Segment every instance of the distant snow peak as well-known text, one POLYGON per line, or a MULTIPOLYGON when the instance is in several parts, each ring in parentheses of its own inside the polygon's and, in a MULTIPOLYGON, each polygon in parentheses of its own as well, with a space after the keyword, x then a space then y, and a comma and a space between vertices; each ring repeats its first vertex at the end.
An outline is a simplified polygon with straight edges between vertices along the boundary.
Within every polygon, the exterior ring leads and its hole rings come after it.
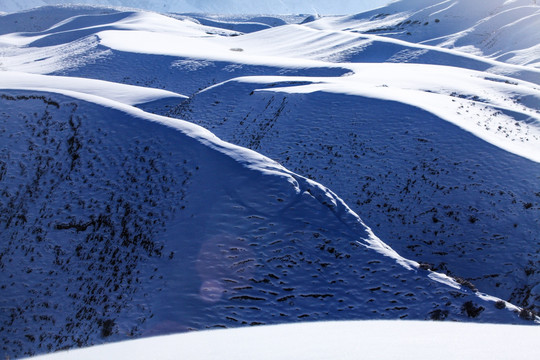
MULTIPOLYGON (((276 0, 258 1, 236 0, 222 0, 217 2, 212 0, 177 0, 173 2, 161 0, 79 0, 75 3, 89 5, 98 5, 144 9, 162 13, 171 12, 179 12, 227 14, 291 14, 295 13, 345 14, 358 12, 386 4, 388 0, 365 1, 337 0, 330 2, 319 0, 276 0)), ((13 1, 9 0, 0 5, 2 11, 14 12, 45 5, 53 5, 59 3, 54 0, 23 0, 13 1)))

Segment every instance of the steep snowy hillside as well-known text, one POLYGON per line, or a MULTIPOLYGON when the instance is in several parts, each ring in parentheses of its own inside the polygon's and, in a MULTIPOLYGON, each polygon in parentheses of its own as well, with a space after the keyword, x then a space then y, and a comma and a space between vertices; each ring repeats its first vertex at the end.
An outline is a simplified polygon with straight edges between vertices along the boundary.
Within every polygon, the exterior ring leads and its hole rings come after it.
POLYGON ((2 247, 0 268, 2 356, 16 357, 122 339, 197 329, 316 320, 389 318, 478 320, 496 322, 519 322, 512 305, 481 296, 449 279, 418 267, 416 263, 403 259, 383 244, 340 199, 324 187, 298 176, 254 152, 223 143, 207 131, 182 121, 154 116, 128 106, 91 95, 74 94, 78 99, 59 94, 5 89, 0 96, 2 105, 1 205, 2 247))
POLYGON ((365 34, 374 34, 403 40, 409 42, 440 46, 516 64, 539 67, 540 34, 535 30, 540 28, 540 5, 534 0, 491 0, 487 2, 474 2, 459 0, 400 0, 383 7, 353 16, 334 18, 325 18, 310 24, 314 29, 337 29, 365 34))
POLYGON ((364 14, 337 17, 257 16, 164 15, 133 10, 77 6, 47 7, 0 16, 0 228, 0 357, 16 357, 113 341, 199 329, 322 320, 379 319, 428 319, 533 324, 540 305, 540 72, 536 47, 538 6, 522 0, 485 2, 403 0, 364 14), (505 28, 503 37, 477 36, 505 28))
MULTIPOLYGON (((478 288, 527 306, 540 306, 538 286, 540 281, 538 249, 539 203, 538 182, 540 178, 539 164, 504 151, 419 108, 393 101, 376 100, 365 97, 331 93, 323 91, 304 92, 291 82, 248 83, 238 80, 216 86, 193 97, 176 109, 176 115, 207 127, 224 139, 254 149, 269 156, 297 172, 339 190, 340 196, 358 212, 374 231, 399 252, 444 272, 467 278, 478 288)), ((474 111, 481 103, 467 102, 460 111, 474 111)), ((513 125, 503 132, 514 132, 522 127, 513 125)))

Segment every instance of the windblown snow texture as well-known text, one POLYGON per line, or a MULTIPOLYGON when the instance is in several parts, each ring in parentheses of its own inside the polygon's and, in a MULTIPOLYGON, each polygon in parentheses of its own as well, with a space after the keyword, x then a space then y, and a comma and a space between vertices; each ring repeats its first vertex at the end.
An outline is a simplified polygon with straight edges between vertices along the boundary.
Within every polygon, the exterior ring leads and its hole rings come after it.
POLYGON ((427 270, 411 270, 367 247, 372 235, 337 198, 316 184, 289 173, 267 159, 261 164, 249 158, 258 156, 218 142, 205 133, 188 136, 180 123, 167 126, 142 113, 130 114, 56 94, 19 91, 2 92, 2 135, 6 149, 2 154, 2 294, 2 349, 7 356, 27 355, 115 340, 194 329, 313 320, 391 318, 482 319, 486 321, 517 321, 510 311, 500 310, 476 297, 469 289, 432 281, 427 270))
POLYGON ((17 357, 134 338, 194 330, 320 320, 385 319, 449 320, 533 324, 540 305, 539 238, 540 72, 532 28, 537 22, 538 6, 525 1, 475 5, 468 13, 462 1, 436 3, 408 0, 366 13, 343 17, 258 16, 163 15, 132 10, 76 6, 48 7, 0 16, 0 238, 0 356, 17 357), (516 42, 502 37, 480 39, 472 35, 506 26, 510 33, 531 35, 516 42))

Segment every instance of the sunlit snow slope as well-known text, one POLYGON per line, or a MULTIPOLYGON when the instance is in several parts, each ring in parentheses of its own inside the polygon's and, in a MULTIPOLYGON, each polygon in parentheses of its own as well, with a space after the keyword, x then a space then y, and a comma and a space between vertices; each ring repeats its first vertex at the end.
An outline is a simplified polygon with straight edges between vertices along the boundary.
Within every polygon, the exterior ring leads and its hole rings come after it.
POLYGON ((464 52, 480 55, 514 64, 539 66, 540 34, 534 30, 540 28, 540 8, 536 0, 491 0, 487 2, 470 2, 459 0, 400 0, 383 7, 354 16, 324 19, 313 24, 313 28, 325 28, 338 29, 366 34, 373 34, 416 43, 439 46, 464 52))
POLYGON ((503 359, 511 359, 517 356, 522 359, 537 359, 540 354, 539 348, 529 345, 538 339, 540 328, 486 324, 467 324, 451 322, 382 321, 350 321, 295 324, 197 332, 124 342, 41 356, 36 358, 40 360, 81 360, 103 358, 128 358, 133 360, 155 358, 165 360, 183 358, 206 360, 212 358, 249 360, 254 358, 268 360, 290 358, 306 360, 331 359, 354 360, 358 359, 381 360, 431 358, 452 360, 456 358, 472 358, 480 360, 503 359))
POLYGON ((90 7, 46 7, 0 16, 0 228, 0 331, 2 356, 16 357, 118 340, 198 329, 320 320, 379 319, 430 319, 532 324, 540 305, 540 70, 534 44, 501 39, 497 49, 527 57, 501 56, 471 34, 486 24, 508 24, 509 33, 527 33, 540 7, 523 1, 477 4, 468 13, 466 2, 403 0, 380 10, 355 16, 299 19, 295 17, 231 17, 171 15, 90 7), (421 27, 414 16, 437 16, 421 27), (466 13, 467 21, 451 20, 466 13))
POLYGON ((0 129, 4 146, 1 157, 2 194, 1 315, 2 353, 8 356, 21 356, 115 340, 197 329, 315 320, 389 318, 478 320, 497 322, 518 322, 512 305, 485 298, 447 278, 420 268, 389 250, 331 191, 293 174, 259 154, 221 142, 210 133, 189 123, 155 116, 99 97, 15 90, 1 90, 2 115, 0 129))

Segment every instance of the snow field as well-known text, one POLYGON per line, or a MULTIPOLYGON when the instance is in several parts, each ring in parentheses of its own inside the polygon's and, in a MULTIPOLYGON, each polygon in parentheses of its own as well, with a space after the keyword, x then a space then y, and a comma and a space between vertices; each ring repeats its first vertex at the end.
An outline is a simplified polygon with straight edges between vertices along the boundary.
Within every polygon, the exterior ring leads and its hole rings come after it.
MULTIPOLYGON (((18 357, 123 340, 197 330, 306 322, 288 327, 253 327, 251 331, 290 333, 336 333, 338 329, 384 328, 413 334, 426 354, 436 345, 449 356, 463 352, 488 358, 494 353, 535 358, 534 349, 523 349, 520 341, 508 338, 508 348, 477 346, 489 342, 478 336, 459 339, 462 349, 449 340, 459 330, 432 323, 317 323, 332 320, 410 319, 533 324, 540 299, 538 263, 538 213, 540 76, 536 40, 530 29, 537 23, 538 6, 524 0, 472 4, 458 1, 407 0, 355 16, 301 18, 297 16, 262 17, 160 14, 123 9, 84 7, 49 7, 0 16, 0 227, 7 229, 0 234, 0 318, 1 356, 18 357), (443 335, 439 344, 431 335, 437 328, 443 335)), ((379 337, 365 353, 396 357, 394 351, 414 355, 409 338, 389 349, 387 337, 379 337)), ((190 333, 181 336, 217 337, 217 343, 243 329, 228 332, 190 333)), ((164 358, 185 349, 167 347, 157 338, 145 340, 165 349, 164 358)), ((523 340, 535 335, 535 327, 513 329, 523 340)), ((502 328, 482 327, 503 345, 502 328)), ((348 343, 336 351, 363 351, 348 343)), ((233 351, 248 356, 252 348, 242 347, 233 351)))
POLYGON ((538 328, 534 327, 424 322, 404 321, 377 321, 355 322, 343 322, 306 323, 236 329, 206 331, 136 340, 35 357, 36 360, 92 359, 107 357, 138 359, 158 358, 164 360, 182 357, 193 359, 210 359, 214 358, 229 359, 282 359, 286 358, 303 359, 396 359, 414 359, 430 357, 441 359, 472 358, 479 359, 536 359, 540 354, 539 350, 531 345, 538 336, 538 328))

